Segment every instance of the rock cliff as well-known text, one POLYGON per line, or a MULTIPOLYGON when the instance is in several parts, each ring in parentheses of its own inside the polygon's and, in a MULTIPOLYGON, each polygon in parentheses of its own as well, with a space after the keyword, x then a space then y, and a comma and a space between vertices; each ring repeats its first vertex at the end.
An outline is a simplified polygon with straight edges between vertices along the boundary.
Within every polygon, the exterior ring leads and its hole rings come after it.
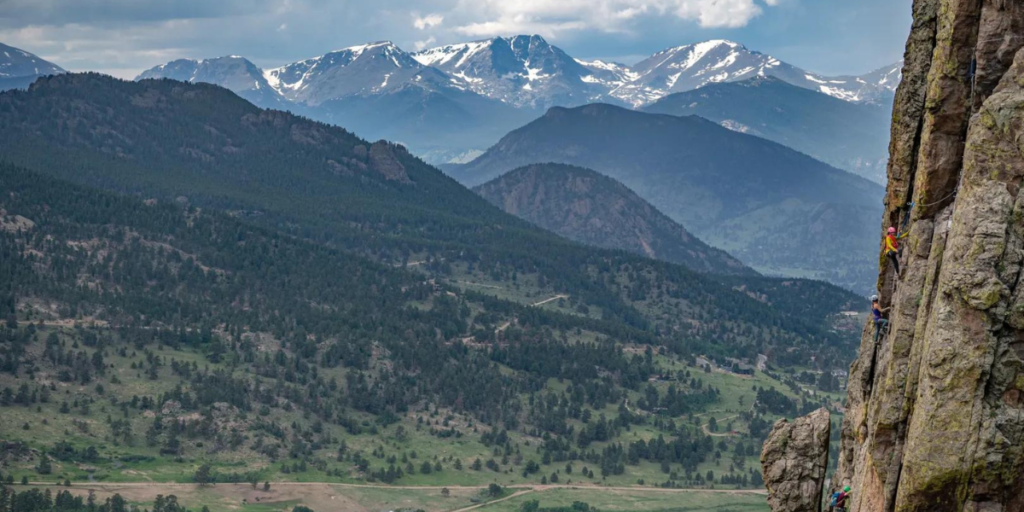
POLYGON ((1024 2, 1018 0, 914 0, 914 24, 906 47, 904 75, 894 106, 887 193, 882 227, 898 226, 909 235, 904 241, 900 277, 880 257, 879 292, 884 307, 890 307, 890 332, 875 345, 872 324, 865 325, 859 358, 852 364, 835 486, 852 486, 851 512, 967 511, 1024 512, 1024 283, 1020 283, 1024 256, 1024 197, 1019 193, 1024 171, 1024 2))
POLYGON ((763 448, 761 459, 765 482, 769 492, 768 502, 774 512, 821 512, 821 490, 825 480, 828 456, 831 424, 829 411, 823 408, 792 422, 783 419, 776 422, 763 448))

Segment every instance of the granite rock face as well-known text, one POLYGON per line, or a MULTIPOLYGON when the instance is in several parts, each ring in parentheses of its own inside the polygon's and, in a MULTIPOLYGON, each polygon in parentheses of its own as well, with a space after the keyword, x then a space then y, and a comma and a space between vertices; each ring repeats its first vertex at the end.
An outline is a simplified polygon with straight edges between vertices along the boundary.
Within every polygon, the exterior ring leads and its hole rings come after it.
POLYGON ((897 225, 910 234, 903 244, 902 274, 899 279, 880 257, 879 293, 884 306, 890 306, 891 331, 875 346, 871 324, 866 325, 859 356, 851 370, 836 486, 852 486, 851 512, 962 511, 1022 512, 1024 507, 1024 285, 1020 283, 1024 249, 1024 198, 1019 193, 1024 174, 1024 51, 1024 2, 1017 0, 915 0, 914 25, 907 44, 905 75, 894 107, 887 196, 882 228, 897 225))
POLYGON ((842 444, 833 488, 852 486, 851 512, 1024 512, 1024 282, 1024 197, 1019 193, 1024 176, 1024 14, 1023 0, 914 0, 914 24, 907 45, 903 77, 894 108, 885 209, 879 239, 887 226, 897 226, 908 235, 903 244, 900 278, 881 256, 878 291, 884 307, 890 307, 890 332, 875 345, 871 322, 866 323, 859 356, 851 368, 846 412, 841 429, 842 444))
POLYGON ((776 422, 764 445, 761 460, 766 486, 769 492, 768 502, 774 512, 820 512, 822 503, 822 490, 826 475, 831 424, 828 410, 823 408, 792 422, 782 419, 776 422))

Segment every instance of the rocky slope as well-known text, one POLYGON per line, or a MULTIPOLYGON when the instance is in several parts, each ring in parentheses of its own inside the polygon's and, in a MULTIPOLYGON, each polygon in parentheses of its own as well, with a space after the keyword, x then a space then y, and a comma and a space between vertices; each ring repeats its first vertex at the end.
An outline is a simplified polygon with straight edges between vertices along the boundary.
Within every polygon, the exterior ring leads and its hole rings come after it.
POLYGON ((618 181, 582 167, 550 163, 529 165, 512 171, 473 189, 478 194, 505 211, 571 240, 600 247, 623 250, 670 262, 683 264, 696 271, 726 274, 753 275, 753 271, 723 251, 708 246, 618 181))
POLYGON ((891 332, 875 347, 870 325, 866 325, 859 358, 852 365, 836 485, 853 486, 853 512, 928 511, 971 511, 1018 512, 1024 510, 1024 327, 1024 286, 1019 282, 1024 260, 1024 197, 1020 193, 1024 164, 1020 143, 1024 135, 1024 6, 1020 2, 936 0, 914 1, 914 25, 907 44, 904 80, 897 93, 893 119, 889 180, 883 227, 909 216, 901 279, 883 262, 878 283, 883 304, 891 307, 891 332), (905 207, 909 200, 917 205, 908 211, 905 207))

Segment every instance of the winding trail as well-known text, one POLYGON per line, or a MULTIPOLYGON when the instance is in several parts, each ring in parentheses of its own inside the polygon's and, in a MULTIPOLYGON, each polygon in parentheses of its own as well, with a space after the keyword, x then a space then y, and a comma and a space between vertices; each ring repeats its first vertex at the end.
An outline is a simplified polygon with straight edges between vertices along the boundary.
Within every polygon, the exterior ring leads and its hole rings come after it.
POLYGON ((532 488, 530 489, 525 489, 519 490, 505 497, 495 500, 477 504, 456 510, 452 512, 466 512, 487 506, 497 503, 503 502, 517 497, 523 495, 535 492, 532 488))
POLYGON ((560 294, 550 298, 535 303, 531 305, 536 307, 561 299, 565 299, 569 298, 569 295, 560 294))
MULTIPOLYGON (((702 429, 705 434, 712 437, 730 437, 740 435, 729 432, 721 433, 713 433, 708 430, 709 423, 702 424, 702 429)), ((740 415, 734 415, 722 419, 717 421, 725 422, 731 419, 738 417, 740 415)))

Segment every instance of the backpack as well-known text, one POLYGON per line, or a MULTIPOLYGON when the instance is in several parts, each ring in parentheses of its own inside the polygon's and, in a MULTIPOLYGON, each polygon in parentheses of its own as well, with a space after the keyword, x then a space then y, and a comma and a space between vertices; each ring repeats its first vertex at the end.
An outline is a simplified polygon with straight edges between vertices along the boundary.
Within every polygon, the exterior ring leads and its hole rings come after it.
POLYGON ((841 493, 842 492, 836 492, 831 495, 831 499, 830 506, 832 507, 836 507, 838 503, 838 499, 841 493))

